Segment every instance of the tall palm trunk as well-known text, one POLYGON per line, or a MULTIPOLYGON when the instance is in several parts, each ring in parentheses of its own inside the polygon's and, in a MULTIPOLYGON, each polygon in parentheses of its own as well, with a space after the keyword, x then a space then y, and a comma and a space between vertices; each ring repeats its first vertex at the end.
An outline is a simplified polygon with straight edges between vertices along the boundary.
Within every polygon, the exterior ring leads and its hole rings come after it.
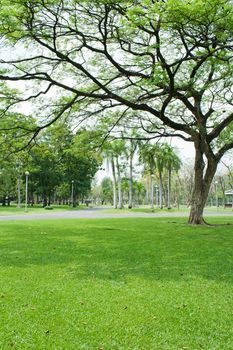
POLYGON ((151 175, 150 180, 151 178, 151 209, 154 210, 154 175, 151 175))
POLYGON ((168 185, 167 200, 167 208, 170 209, 171 209, 171 168, 169 168, 168 171, 168 185))
POLYGON ((116 162, 117 172, 117 176, 118 192, 118 208, 121 209, 122 209, 123 205, 122 200, 122 193, 121 182, 121 178, 120 167, 118 157, 116 157, 116 162))
POLYGON ((150 180, 148 176, 146 178, 146 204, 148 205, 149 204, 149 200, 150 188, 149 189, 150 185, 149 180, 150 182, 150 180))
POLYGON ((133 205, 133 158, 132 139, 131 142, 131 146, 129 162, 129 199, 128 208, 131 209, 133 205))
POLYGON ((113 205, 114 209, 117 209, 117 187, 116 174, 114 158, 115 157, 111 156, 111 164, 113 180, 113 205))
POLYGON ((162 172, 159 172, 159 201, 160 209, 164 208, 163 207, 163 191, 162 176, 162 172))
POLYGON ((18 200, 17 204, 17 208, 20 208, 21 206, 21 179, 20 175, 18 175, 17 184, 18 200))

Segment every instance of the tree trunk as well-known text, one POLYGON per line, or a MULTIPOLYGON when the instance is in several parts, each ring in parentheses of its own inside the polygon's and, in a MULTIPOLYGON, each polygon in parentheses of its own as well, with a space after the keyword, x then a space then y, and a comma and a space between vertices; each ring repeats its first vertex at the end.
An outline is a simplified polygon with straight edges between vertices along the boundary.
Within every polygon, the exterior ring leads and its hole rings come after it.
POLYGON ((205 222, 203 217, 203 213, 207 198, 208 194, 207 195, 203 193, 200 189, 204 187, 203 186, 202 183, 196 190, 197 191, 193 191, 193 195, 190 212, 189 219, 188 223, 191 224, 197 225, 200 224, 204 224, 205 222))
POLYGON ((116 158, 117 174, 118 191, 118 208, 121 209, 122 209, 123 205, 122 200, 122 195, 121 182, 121 178, 120 167, 119 163, 118 158, 116 158))
POLYGON ((154 176, 155 175, 151 174, 151 208, 153 212, 154 209, 154 176))
POLYGON ((114 209, 117 209, 117 192, 116 179, 116 175, 115 166, 114 159, 115 158, 111 157, 111 165, 112 169, 113 181, 113 205, 114 209))
POLYGON ((191 207, 188 224, 192 224, 197 225, 201 224, 205 224, 205 221, 203 217, 204 208, 207 200, 211 184, 216 171, 218 162, 214 158, 209 158, 208 161, 206 170, 204 172, 205 164, 203 156, 203 153, 199 144, 195 144, 196 155, 195 155, 194 178, 194 186, 192 194, 191 203, 191 207))
POLYGON ((148 175, 146 178, 146 203, 148 206, 149 202, 149 195, 150 191, 149 187, 150 185, 149 180, 150 182, 148 175))
POLYGON ((17 204, 17 208, 21 208, 21 179, 20 175, 18 175, 17 184, 18 200, 17 204))
POLYGON ((160 204, 159 202, 160 208, 161 209, 163 209, 163 189, 162 178, 162 174, 163 173, 159 172, 159 198, 160 204))
POLYGON ((168 172, 168 185, 167 200, 167 208, 170 209, 171 209, 171 169, 169 169, 168 172))
POLYGON ((129 168, 129 173, 130 171, 129 176, 129 199, 128 208, 131 209, 133 204, 132 201, 133 203, 133 160, 132 149, 131 151, 130 158, 129 163, 130 161, 129 168))

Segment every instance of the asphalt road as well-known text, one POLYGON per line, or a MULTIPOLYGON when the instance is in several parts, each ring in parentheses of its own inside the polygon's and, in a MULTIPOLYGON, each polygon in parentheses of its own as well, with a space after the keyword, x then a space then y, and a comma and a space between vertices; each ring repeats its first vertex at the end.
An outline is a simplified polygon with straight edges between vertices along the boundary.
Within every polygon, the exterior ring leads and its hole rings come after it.
MULTIPOLYGON (((92 208, 94 209, 80 210, 75 211, 53 212, 47 212, 38 214, 32 213, 19 214, 19 215, 0 216, 0 221, 4 221, 25 220, 33 220, 56 219, 74 219, 78 218, 85 219, 112 218, 135 218, 139 217, 146 218, 151 218, 174 217, 188 217, 188 213, 170 213, 166 212, 162 213, 119 213, 113 214, 115 213, 108 214, 103 212, 106 208, 92 208)), ((233 217, 233 212, 221 212, 215 211, 217 212, 205 212, 205 216, 226 216, 233 217)))

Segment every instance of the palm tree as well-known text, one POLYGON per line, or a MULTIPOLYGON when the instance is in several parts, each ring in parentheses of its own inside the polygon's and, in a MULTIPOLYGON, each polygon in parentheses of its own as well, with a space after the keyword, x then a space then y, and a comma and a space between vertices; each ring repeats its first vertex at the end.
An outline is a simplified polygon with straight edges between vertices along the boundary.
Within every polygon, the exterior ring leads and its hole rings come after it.
POLYGON ((170 145, 166 144, 164 144, 162 148, 163 148, 163 154, 164 164, 166 168, 168 171, 168 191, 167 208, 170 209, 171 207, 171 180, 172 170, 178 171, 180 169, 181 165, 181 161, 179 157, 177 155, 174 150, 170 145))
POLYGON ((129 190, 128 195, 129 193, 128 202, 128 208, 131 209, 133 205, 133 162, 135 154, 140 143, 138 139, 139 135, 137 131, 133 130, 127 131, 129 130, 124 130, 124 132, 122 136, 126 135, 129 141, 125 143, 125 148, 124 152, 128 162, 129 166, 129 178, 128 176, 129 182, 129 190))
MULTIPOLYGON (((150 173, 151 183, 151 199, 152 199, 153 193, 153 187, 154 177, 153 177, 155 169, 157 170, 159 179, 159 206, 161 210, 163 207, 163 172, 166 167, 168 171, 168 208, 170 208, 171 178, 172 170, 178 171, 180 167, 181 163, 179 157, 175 153, 172 147, 167 144, 161 144, 157 143, 153 145, 147 143, 141 147, 140 158, 143 161, 150 173)), ((151 200, 153 206, 153 201, 151 200)))
POLYGON ((140 202, 141 196, 144 192, 144 195, 146 190, 144 184, 142 182, 134 181, 133 186, 133 187, 135 191, 136 193, 137 191, 138 205, 140 205, 140 202))
POLYGON ((151 207, 153 210, 154 205, 153 203, 153 199, 154 193, 153 195, 154 185, 154 173, 156 166, 156 153, 157 145, 152 145, 148 143, 147 144, 141 145, 140 144, 140 149, 139 160, 143 162, 145 170, 149 170, 150 175, 151 193, 151 207))
POLYGON ((114 152, 111 144, 106 142, 103 147, 102 149, 103 155, 106 159, 108 164, 109 162, 111 166, 111 168, 113 180, 112 182, 113 186, 113 205, 114 209, 117 209, 117 187, 116 172, 116 168, 114 156, 114 152))
POLYGON ((117 176, 118 197, 118 208, 121 209, 123 208, 121 181, 121 171, 120 158, 124 153, 125 155, 125 142, 122 140, 116 140, 111 142, 111 146, 113 154, 113 158, 114 157, 116 162, 117 176))
POLYGON ((129 199, 128 208, 131 209, 133 205, 133 158, 135 153, 138 146, 138 142, 132 139, 130 139, 130 145, 128 154, 129 162, 129 199))
POLYGON ((158 143, 154 146, 155 157, 156 163, 156 167, 158 172, 159 178, 159 206, 161 210, 163 207, 163 172, 165 165, 165 161, 163 145, 162 145, 158 143))

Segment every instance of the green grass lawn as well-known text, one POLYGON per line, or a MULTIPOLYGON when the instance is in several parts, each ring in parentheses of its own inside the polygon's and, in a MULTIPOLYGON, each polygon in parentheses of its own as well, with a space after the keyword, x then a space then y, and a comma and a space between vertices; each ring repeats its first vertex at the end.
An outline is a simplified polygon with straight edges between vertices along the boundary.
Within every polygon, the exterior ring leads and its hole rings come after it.
POLYGON ((149 206, 133 207, 132 209, 128 209, 126 205, 124 208, 120 209, 108 208, 104 208, 103 206, 103 210, 102 213, 111 214, 115 214, 119 213, 121 214, 140 213, 164 213, 179 212, 183 211, 188 213, 189 211, 188 207, 187 209, 185 209, 179 210, 175 208, 171 208, 171 209, 164 208, 161 210, 160 208, 156 208, 156 207, 152 210, 149 206))
MULTIPOLYGON (((56 212, 78 210, 89 210, 93 209, 93 206, 80 205, 73 208, 67 205, 52 205, 53 210, 48 210, 44 209, 41 205, 34 205, 33 207, 29 206, 28 207, 27 213, 25 211, 25 207, 23 203, 21 208, 17 208, 17 204, 13 203, 9 207, 0 205, 0 216, 3 216, 23 214, 39 214, 51 212, 56 212)), ((124 209, 115 209, 103 206, 102 211, 103 214, 119 214, 142 213, 152 213, 150 206, 135 207, 129 210, 126 205, 124 209)), ((168 209, 166 208, 161 209, 154 207, 153 213, 163 214, 170 213, 185 213, 189 213, 190 209, 185 206, 181 206, 179 209, 175 208, 168 209)), ((217 208, 213 206, 214 207, 208 207, 204 210, 207 212, 232 212, 232 208, 227 208, 225 209, 222 207, 217 208)))
MULTIPOLYGON (((132 219, 62 220, 0 222, 0 349, 61 350, 195 350, 233 350, 233 226, 201 227, 188 227, 182 218, 150 219, 132 219)), ((228 222, 233 223, 233 218, 214 218, 215 223, 228 222)))
MULTIPOLYGON (((103 213, 109 214, 118 213, 124 214, 133 213, 157 213, 161 214, 172 213, 185 213, 189 214, 190 210, 190 208, 186 206, 180 206, 179 209, 174 207, 168 210, 165 206, 163 209, 158 208, 155 206, 153 212, 149 205, 147 206, 133 207, 132 209, 128 209, 126 205, 125 206, 125 207, 121 209, 105 208, 103 206, 103 213)), ((205 212, 214 212, 225 213, 232 212, 232 208, 226 208, 213 206, 211 207, 207 207, 205 208, 205 212)))
POLYGON ((0 216, 14 215, 23 214, 38 214, 52 212, 66 211, 75 210, 80 210, 87 209, 89 208, 85 205, 81 205, 74 207, 74 208, 67 205, 51 205, 52 209, 53 210, 48 210, 42 207, 42 205, 34 205, 33 207, 29 205, 27 209, 27 212, 25 212, 25 207, 23 203, 21 207, 22 208, 17 208, 17 204, 13 203, 9 206, 4 206, 0 205, 0 216))

